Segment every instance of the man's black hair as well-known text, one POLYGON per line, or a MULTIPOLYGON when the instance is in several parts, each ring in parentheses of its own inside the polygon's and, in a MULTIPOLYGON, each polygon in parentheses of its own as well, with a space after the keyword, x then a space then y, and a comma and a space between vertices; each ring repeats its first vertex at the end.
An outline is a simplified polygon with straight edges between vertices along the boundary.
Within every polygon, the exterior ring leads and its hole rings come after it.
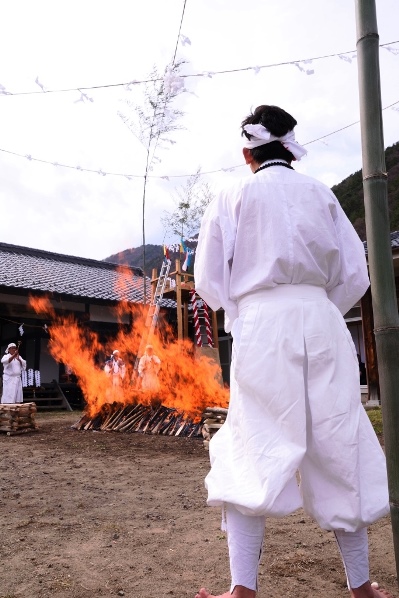
MULTIPOLYGON (((254 111, 244 119, 241 125, 243 135, 249 139, 252 137, 242 128, 248 124, 262 124, 270 133, 276 137, 281 137, 285 135, 295 127, 297 122, 290 114, 276 106, 262 105, 257 107, 254 111)), ((255 161, 260 164, 266 160, 277 159, 282 159, 291 163, 295 158, 278 140, 252 149, 250 149, 250 152, 255 161)))

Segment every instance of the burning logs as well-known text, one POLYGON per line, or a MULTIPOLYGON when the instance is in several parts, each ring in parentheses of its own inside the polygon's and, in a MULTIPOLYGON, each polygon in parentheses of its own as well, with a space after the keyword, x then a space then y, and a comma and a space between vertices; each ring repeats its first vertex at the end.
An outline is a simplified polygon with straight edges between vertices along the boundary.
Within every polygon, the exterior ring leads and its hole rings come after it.
POLYGON ((35 414, 37 410, 36 405, 33 401, 28 403, 6 404, 0 404, 0 432, 5 432, 9 435, 19 434, 25 432, 36 430, 37 426, 35 420, 35 414))
POLYGON ((209 449, 209 443, 212 437, 222 426, 226 419, 228 410, 224 408, 207 408, 204 412, 203 416, 203 420, 202 435, 204 439, 204 448, 209 449))
POLYGON ((77 430, 114 431, 119 432, 138 432, 152 434, 156 434, 191 437, 201 436, 202 422, 195 423, 189 419, 185 419, 183 413, 178 413, 176 409, 166 407, 162 405, 155 407, 141 404, 122 406, 117 403, 104 405, 100 412, 92 418, 85 413, 80 420, 71 427, 77 430))

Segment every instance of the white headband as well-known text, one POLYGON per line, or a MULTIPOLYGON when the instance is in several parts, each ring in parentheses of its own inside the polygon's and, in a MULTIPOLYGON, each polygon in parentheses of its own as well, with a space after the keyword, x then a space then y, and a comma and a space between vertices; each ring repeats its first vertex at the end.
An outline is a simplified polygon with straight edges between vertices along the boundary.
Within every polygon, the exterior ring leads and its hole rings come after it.
POLYGON ((244 131, 250 135, 252 139, 248 139, 244 136, 245 144, 244 142, 244 147, 251 149, 276 141, 280 141, 286 149, 291 152, 295 159, 299 161, 303 156, 307 154, 307 150, 297 142, 295 140, 295 135, 293 130, 288 132, 287 134, 281 137, 274 137, 263 125, 259 124, 253 125, 250 124, 243 127, 244 131))

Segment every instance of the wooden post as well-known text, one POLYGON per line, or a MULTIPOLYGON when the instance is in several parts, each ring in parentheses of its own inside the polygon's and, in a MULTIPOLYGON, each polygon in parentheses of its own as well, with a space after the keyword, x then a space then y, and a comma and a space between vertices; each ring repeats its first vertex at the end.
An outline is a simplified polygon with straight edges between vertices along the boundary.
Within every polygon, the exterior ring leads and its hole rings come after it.
POLYGON ((374 333, 374 321, 372 307, 371 291, 370 286, 366 293, 361 300, 361 311, 363 335, 365 351, 368 392, 368 399, 380 401, 380 394, 377 357, 374 333))
MULTIPOLYGON (((34 369, 36 370, 40 370, 40 366, 41 346, 41 336, 37 334, 35 334, 34 339, 34 369)), ((48 341, 47 339, 47 343, 48 345, 48 341)))
POLYGON ((176 258, 176 286, 177 308, 177 313, 178 335, 178 340, 183 340, 182 312, 182 308, 181 287, 181 279, 180 260, 176 258))
POLYGON ((151 291, 151 301, 153 302, 154 297, 157 283, 157 269, 153 267, 152 272, 151 291))
POLYGON ((212 325, 213 333, 214 347, 218 349, 219 349, 218 330, 217 315, 216 311, 210 310, 212 315, 212 325))
POLYGON ((188 304, 186 300, 183 304, 183 336, 184 338, 188 338, 188 304))

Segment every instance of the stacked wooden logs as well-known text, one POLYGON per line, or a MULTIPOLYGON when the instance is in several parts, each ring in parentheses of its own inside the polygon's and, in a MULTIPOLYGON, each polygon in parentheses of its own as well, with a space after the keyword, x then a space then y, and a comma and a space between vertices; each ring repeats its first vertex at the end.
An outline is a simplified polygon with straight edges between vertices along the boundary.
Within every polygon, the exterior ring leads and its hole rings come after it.
POLYGON ((0 404, 0 432, 5 432, 9 435, 19 434, 25 432, 36 430, 37 426, 35 420, 35 415, 37 410, 36 405, 33 401, 28 403, 6 404, 0 404))
POLYGON ((209 443, 212 437, 222 426, 226 419, 228 410, 224 408, 207 408, 203 414, 203 418, 202 435, 204 439, 204 447, 209 450, 209 443))
POLYGON ((75 424, 72 427, 77 430, 116 431, 117 432, 138 432, 152 434, 192 437, 201 436, 202 422, 195 423, 190 419, 185 419, 184 413, 178 413, 176 409, 170 408, 160 405, 156 407, 140 404, 123 406, 116 404, 104 406, 96 416, 92 417, 86 414, 75 424))

